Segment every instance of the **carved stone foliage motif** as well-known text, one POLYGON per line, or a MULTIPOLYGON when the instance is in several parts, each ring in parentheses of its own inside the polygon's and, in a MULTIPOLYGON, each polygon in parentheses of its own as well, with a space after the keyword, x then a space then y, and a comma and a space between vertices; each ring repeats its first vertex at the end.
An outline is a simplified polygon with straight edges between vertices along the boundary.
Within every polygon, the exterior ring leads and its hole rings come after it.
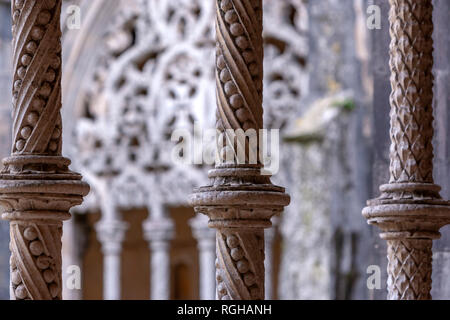
POLYGON ((119 14, 104 36, 103 53, 98 59, 98 66, 84 92, 86 109, 77 126, 78 149, 81 166, 98 176, 112 176, 111 189, 119 205, 125 207, 146 207, 151 199, 173 204, 184 204, 187 192, 203 178, 204 174, 201 168, 189 168, 172 163, 171 153, 175 143, 171 141, 171 134, 176 129, 184 128, 192 132, 196 121, 203 127, 212 122, 208 107, 214 103, 212 76, 213 57, 211 31, 212 7, 203 1, 134 1, 128 9, 119 14))
MULTIPOLYGON (((110 187, 119 206, 128 207, 146 207, 151 200, 176 205, 187 203, 187 196, 194 186, 202 185, 207 179, 205 166, 190 166, 174 164, 171 159, 171 154, 176 142, 171 141, 171 135, 174 129, 186 128, 192 133, 195 123, 204 128, 215 129, 215 61, 214 2, 197 0, 130 0, 116 2, 117 10, 112 21, 105 24, 100 53, 96 59, 95 68, 86 74, 81 91, 67 93, 78 95, 77 100, 84 99, 74 129, 77 148, 69 150, 81 171, 93 179, 108 176, 111 182, 110 187)), ((267 22, 264 30, 265 42, 265 118, 267 127, 284 129, 299 110, 299 99, 307 88, 307 79, 305 70, 306 52, 306 12, 303 0, 288 0, 282 1, 268 0, 264 2, 267 22)), ((86 202, 85 209, 89 206, 98 207, 98 200, 86 202)))

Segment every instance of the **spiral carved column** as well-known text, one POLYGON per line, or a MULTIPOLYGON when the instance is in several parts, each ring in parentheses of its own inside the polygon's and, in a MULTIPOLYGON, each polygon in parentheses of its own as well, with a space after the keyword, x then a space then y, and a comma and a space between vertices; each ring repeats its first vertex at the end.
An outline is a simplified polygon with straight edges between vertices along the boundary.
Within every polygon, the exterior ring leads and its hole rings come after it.
POLYGON ((440 187, 434 184, 433 175, 433 148, 432 144, 433 134, 433 41, 432 0, 417 1, 413 0, 390 0, 390 31, 391 37, 390 58, 392 92, 391 97, 391 119, 390 180, 388 184, 381 186, 382 195, 377 199, 369 201, 363 212, 369 223, 380 227, 383 232, 380 236, 388 242, 388 300, 431 300, 432 240, 440 237, 439 229, 450 223, 450 203, 442 199, 439 193, 440 187))
POLYGON ((0 203, 3 213, 2 218, 10 221, 11 277, 11 299, 26 300, 53 300, 62 298, 61 259, 62 222, 70 218, 69 209, 82 203, 82 199, 89 191, 89 186, 81 181, 81 176, 72 172, 68 168, 71 161, 61 156, 62 143, 61 110, 61 39, 60 24, 61 0, 12 0, 14 81, 13 85, 13 144, 11 157, 4 160, 4 169, 0 175, 0 203))
POLYGON ((211 185, 197 189, 190 199, 190 203, 195 207, 196 212, 209 215, 209 227, 217 229, 216 240, 216 265, 217 297, 222 300, 264 300, 264 229, 271 226, 271 217, 282 212, 283 208, 289 204, 289 197, 282 188, 272 185, 269 176, 263 173, 259 141, 251 143, 252 132, 257 134, 263 127, 262 88, 263 75, 262 0, 216 0, 216 30, 217 36, 216 59, 217 109, 217 123, 219 154, 220 160, 209 174, 211 185), (236 138, 240 132, 250 133, 245 139, 236 138), (244 156, 238 151, 243 144, 244 156))

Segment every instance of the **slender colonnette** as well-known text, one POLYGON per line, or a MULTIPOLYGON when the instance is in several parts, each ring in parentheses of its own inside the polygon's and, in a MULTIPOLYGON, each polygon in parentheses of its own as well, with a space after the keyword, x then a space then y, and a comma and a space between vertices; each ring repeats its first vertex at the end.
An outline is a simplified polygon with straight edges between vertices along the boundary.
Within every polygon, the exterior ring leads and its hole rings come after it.
POLYGON ((432 240, 440 237, 439 229, 450 222, 450 203, 442 199, 439 193, 440 187, 434 184, 433 175, 433 73, 433 26, 432 15, 433 11, 432 0, 390 0, 391 9, 389 18, 391 39, 390 58, 392 92, 391 97, 391 117, 390 182, 380 188, 382 195, 377 199, 369 201, 363 212, 369 223, 379 226, 383 232, 380 236, 388 242, 388 300, 431 300, 432 240))

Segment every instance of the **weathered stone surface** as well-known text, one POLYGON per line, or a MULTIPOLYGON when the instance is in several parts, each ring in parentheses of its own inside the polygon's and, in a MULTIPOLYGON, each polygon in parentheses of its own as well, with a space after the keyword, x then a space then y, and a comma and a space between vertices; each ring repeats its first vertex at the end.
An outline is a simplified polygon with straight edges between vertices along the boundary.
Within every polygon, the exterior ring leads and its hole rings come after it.
POLYGON ((196 190, 190 198, 190 203, 198 213, 206 214, 210 219, 209 226, 217 229, 216 242, 217 259, 216 264, 217 296, 219 300, 263 300, 265 296, 265 283, 264 262, 265 254, 264 229, 271 226, 270 219, 281 212, 289 203, 289 196, 285 194, 283 188, 272 185, 269 177, 262 174, 262 160, 259 153, 260 144, 245 149, 245 159, 237 157, 237 145, 242 142, 231 137, 226 130, 259 130, 263 128, 263 39, 262 35, 263 19, 263 8, 261 0, 255 0, 250 2, 239 0, 216 0, 216 55, 217 117, 216 128, 225 142, 219 151, 220 161, 210 173, 211 184, 196 190), (250 153, 252 149, 257 151, 257 163, 251 163, 250 153), (227 157, 230 152, 236 156, 231 162, 227 157))
POLYGON ((369 201, 363 213, 370 223, 379 226, 383 232, 380 237, 388 241, 388 299, 399 300, 431 300, 431 274, 432 240, 440 238, 439 229, 450 223, 450 203, 442 199, 439 193, 441 188, 434 184, 433 175, 433 74, 433 23, 432 19, 433 11, 432 1, 415 2, 408 0, 391 0, 390 21, 391 44, 390 49, 391 84, 392 89, 391 100, 391 119, 390 178, 389 183, 379 187, 382 194, 379 198, 369 201))
MULTIPOLYGON (((94 2, 77 2, 86 14, 81 30, 66 30, 64 38, 65 65, 64 94, 65 103, 64 118, 78 120, 65 123, 65 131, 72 140, 65 143, 66 151, 75 162, 74 167, 88 178, 93 190, 81 210, 96 210, 104 194, 96 185, 106 175, 112 176, 108 191, 116 205, 122 207, 148 207, 150 195, 152 202, 173 206, 186 205, 186 196, 193 187, 206 183, 208 166, 174 165, 170 158, 175 143, 170 140, 170 133, 178 129, 187 129, 192 133, 194 122, 206 129, 214 128, 215 121, 214 112, 210 112, 215 100, 214 26, 215 2, 196 0, 179 3, 169 0, 152 0, 142 9, 139 1, 98 0, 94 2)), ((264 30, 265 56, 264 98, 265 122, 268 127, 283 130, 292 119, 291 115, 300 108, 299 97, 306 92, 305 75, 306 40, 305 31, 306 14, 302 1, 265 0, 266 22, 264 30)), ((278 181, 283 186, 289 174, 288 166, 282 166, 278 181)), ((289 153, 283 153, 284 163, 289 163, 289 153)))
MULTIPOLYGON (((384 299, 387 274, 386 241, 378 239, 375 228, 368 228, 358 216, 366 192, 376 197, 378 186, 389 179, 389 95, 390 91, 388 55, 389 37, 388 18, 389 2, 385 0, 362 1, 362 12, 372 2, 382 7, 382 29, 367 31, 373 37, 372 56, 370 62, 373 78, 374 100, 370 120, 361 116, 362 111, 354 112, 351 121, 342 118, 336 125, 343 125, 348 134, 348 139, 339 140, 334 148, 339 150, 337 157, 333 159, 333 182, 342 181, 329 188, 333 191, 331 214, 333 235, 332 266, 330 277, 333 298, 373 298, 384 299), (369 292, 366 286, 366 268, 370 265, 379 265, 383 273, 383 289, 369 292), (361 147, 361 135, 357 133, 359 129, 368 130, 372 143, 370 152, 361 147)), ((286 6, 283 10, 279 0, 264 0, 271 13, 265 15, 266 55, 266 78, 271 80, 265 82, 265 123, 273 127, 287 124, 294 113, 305 110, 310 103, 299 102, 298 85, 308 77, 308 72, 298 73, 299 61, 305 62, 313 75, 310 90, 312 102, 332 88, 353 88, 357 95, 361 94, 360 62, 355 56, 353 32, 357 15, 353 7, 359 1, 323 0, 309 1, 306 17, 310 15, 311 31, 302 24, 306 21, 304 12, 291 11, 290 4, 295 3, 296 9, 301 7, 298 1, 286 1, 286 6), (310 54, 302 52, 304 43, 300 36, 311 35, 310 54), (284 88, 282 98, 277 98, 280 88, 284 88), (290 17, 296 17, 287 23, 283 23, 290 17), (325 22, 321 28, 320 20, 325 22), (291 88, 287 83, 294 84, 291 88)), ((65 39, 69 43, 74 40, 75 45, 65 52, 70 58, 65 65, 68 69, 65 99, 66 119, 74 119, 81 114, 84 120, 101 113, 86 113, 82 110, 84 91, 77 89, 84 86, 91 87, 90 70, 98 70, 97 53, 103 49, 98 45, 103 38, 94 36, 103 33, 109 23, 102 23, 115 14, 120 1, 111 0, 72 1, 83 6, 83 28, 88 24, 89 37, 83 37, 82 30, 67 31, 65 39), (102 9, 84 16, 87 12, 94 12, 95 7, 102 9), (77 64, 77 52, 81 52, 77 64), (94 42, 95 48, 88 48, 94 42)), ((435 181, 443 187, 441 194, 445 198, 449 198, 449 168, 448 131, 449 115, 447 107, 449 101, 448 22, 447 14, 449 5, 448 0, 435 0, 435 104, 435 181)), ((295 176, 301 176, 296 165, 284 160, 282 169, 292 166, 294 170, 288 169, 292 176, 279 178, 275 176, 275 182, 294 187, 288 191, 293 195, 293 203, 284 214, 282 229, 284 237, 284 262, 280 278, 282 285, 280 295, 286 298, 298 298, 305 292, 313 292, 313 287, 299 286, 295 276, 302 267, 302 257, 296 249, 300 243, 305 245, 305 251, 311 252, 312 242, 301 241, 300 232, 302 220, 297 208, 310 216, 312 211, 296 200, 295 176)), ((449 227, 442 229, 443 237, 435 242, 433 258, 433 298, 437 299, 450 297, 447 286, 449 227)), ((74 130, 71 124, 77 125, 80 121, 67 121, 65 142, 66 152, 70 151, 71 157, 76 156, 80 150, 67 138, 74 130)), ((116 32, 120 37, 108 40, 117 51, 128 43, 127 31, 117 27, 116 32)), ((0 104, 5 106, 5 114, 0 116, 0 121, 8 119, 10 112, 10 94, 6 91, 0 98, 0 104)), ((7 130, 7 137, 0 136, 0 153, 9 149, 9 130, 1 123, 0 130, 7 130)), ((9 17, 0 18, 2 36, 10 37, 9 26, 4 29, 3 24, 9 24, 9 17)), ((7 85, 0 84, 0 89, 8 90, 12 81, 6 72, 3 78, 7 85)), ((168 28, 163 15, 159 15, 158 20, 171 35, 175 28, 168 28)), ((143 185, 124 180, 116 183, 127 183, 135 191, 143 185)), ((9 16, 10 6, 9 1, 1 1, 5 11, 9 16)), ((299 152, 290 150, 288 160, 300 156, 299 152)), ((103 91, 89 105, 97 105, 95 101, 102 102, 103 91)), ((169 44, 155 62, 171 51, 169 44)), ((322 157, 318 148, 311 148, 307 151, 322 157)), ((95 206, 97 199, 92 198, 87 207, 95 206)), ((318 184, 302 186, 307 189, 315 188, 318 184)), ((128 0, 125 5, 131 8, 134 1, 128 0)), ((5 247, 5 255, 8 241, 0 241, 5 247)), ((8 263, 8 258, 0 259, 0 263, 8 263)), ((111 66, 119 64, 118 60, 112 60, 111 66)), ((147 34, 156 29, 147 27, 147 34)), ((81 159, 74 159, 78 168, 81 159)), ((171 36, 163 39, 170 44, 171 36)), ((138 176, 129 171, 130 177, 138 176)), ((5 274, 5 286, 9 282, 5 274)), ((142 47, 137 44, 136 52, 142 47)), ((310 91, 300 91, 303 95, 310 91)), ((136 194, 130 191, 130 197, 136 194)), ((68 6, 71 1, 64 1, 68 6)))
POLYGON ((295 154, 296 164, 292 172, 299 181, 297 188, 290 191, 297 193, 292 204, 295 208, 295 216, 288 212, 284 214, 285 223, 283 229, 285 249, 283 253, 282 270, 282 280, 280 290, 282 298, 294 297, 302 300, 315 299, 326 300, 332 298, 333 276, 332 268, 334 256, 333 252, 339 248, 335 243, 331 214, 334 189, 336 188, 336 173, 334 162, 340 155, 336 146, 347 138, 349 117, 351 110, 346 110, 342 104, 353 99, 349 94, 340 94, 319 100, 309 107, 304 116, 298 119, 296 127, 285 139, 290 142, 295 144, 295 154))
POLYGON ((89 191, 89 186, 81 181, 81 176, 69 171, 70 160, 61 156, 62 134, 60 110, 61 106, 61 64, 60 23, 61 1, 38 2, 31 0, 23 0, 12 3, 13 66, 14 70, 12 91, 13 117, 13 143, 11 156, 3 161, 4 167, 0 174, 0 204, 4 219, 10 221, 10 267, 11 287, 10 293, 11 299, 24 300, 49 300, 62 299, 61 250, 62 222, 70 217, 69 208, 82 203, 82 199, 89 191))
MULTIPOLYGON (((293 162, 293 173, 295 179, 289 191, 293 197, 293 202, 284 213, 281 228, 284 247, 280 278, 280 296, 284 299, 367 299, 369 295, 366 284, 366 272, 368 265, 375 264, 371 260, 375 237, 366 237, 371 230, 363 221, 356 219, 370 191, 370 181, 369 177, 371 164, 369 114, 370 97, 372 88, 368 50, 369 36, 365 27, 365 2, 317 1, 309 1, 307 7, 308 16, 309 54, 307 60, 310 80, 307 96, 302 99, 303 115, 308 113, 308 108, 313 106, 324 97, 333 96, 347 92, 348 101, 342 101, 337 105, 352 112, 344 112, 321 130, 321 141, 298 139, 302 144, 291 158, 303 160, 293 162), (320 286, 307 280, 303 274, 314 274, 314 257, 325 263, 329 278, 320 282, 320 286), (328 244, 321 238, 318 245, 301 235, 309 224, 328 235, 330 240, 328 244), (318 179, 313 179, 317 173, 318 179), (296 250, 299 246, 302 250, 296 250)), ((312 121, 305 117, 303 122, 310 125, 312 121)))

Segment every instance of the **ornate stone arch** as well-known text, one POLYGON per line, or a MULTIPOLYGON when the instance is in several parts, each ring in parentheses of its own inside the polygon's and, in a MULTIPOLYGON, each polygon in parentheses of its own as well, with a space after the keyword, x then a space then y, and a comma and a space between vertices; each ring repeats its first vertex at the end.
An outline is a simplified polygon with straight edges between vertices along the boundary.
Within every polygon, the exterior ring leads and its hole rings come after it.
MULTIPOLYGON (((86 211, 104 208, 102 193, 109 192, 105 198, 115 202, 111 207, 146 207, 155 212, 166 206, 187 205, 187 196, 194 186, 206 183, 207 166, 184 166, 170 162, 170 154, 174 145, 169 136, 175 128, 185 127, 192 131, 195 122, 204 128, 215 128, 214 33, 214 1, 187 0, 97 0, 93 1, 65 1, 66 7, 72 4, 80 5, 83 19, 81 30, 69 30, 64 26, 65 77, 63 81, 65 112, 64 119, 69 120, 65 125, 66 151, 74 160, 74 168, 82 172, 92 187, 92 192, 80 210, 86 211)), ((265 44, 266 48, 265 115, 267 126, 284 132, 301 109, 300 99, 307 90, 306 56, 308 51, 306 37, 306 8, 303 0, 266 0, 265 44)), ((116 236, 119 244, 127 227, 119 223, 122 217, 118 214, 112 217, 113 223, 104 224, 117 232, 107 232, 116 236)), ((163 224, 168 234, 173 226, 169 223, 156 222, 151 213, 144 229, 148 236, 163 224)), ((285 181, 289 176, 289 167, 285 167, 275 179, 277 183, 291 187, 285 181)), ((286 158, 280 161, 288 162, 291 147, 282 145, 286 158)), ((103 237, 104 241, 115 241, 109 237, 103 237)), ((209 233, 199 232, 203 237, 209 233)), ((98 232, 107 229, 99 227, 98 232)), ((147 238, 154 243, 158 240, 147 238)))

